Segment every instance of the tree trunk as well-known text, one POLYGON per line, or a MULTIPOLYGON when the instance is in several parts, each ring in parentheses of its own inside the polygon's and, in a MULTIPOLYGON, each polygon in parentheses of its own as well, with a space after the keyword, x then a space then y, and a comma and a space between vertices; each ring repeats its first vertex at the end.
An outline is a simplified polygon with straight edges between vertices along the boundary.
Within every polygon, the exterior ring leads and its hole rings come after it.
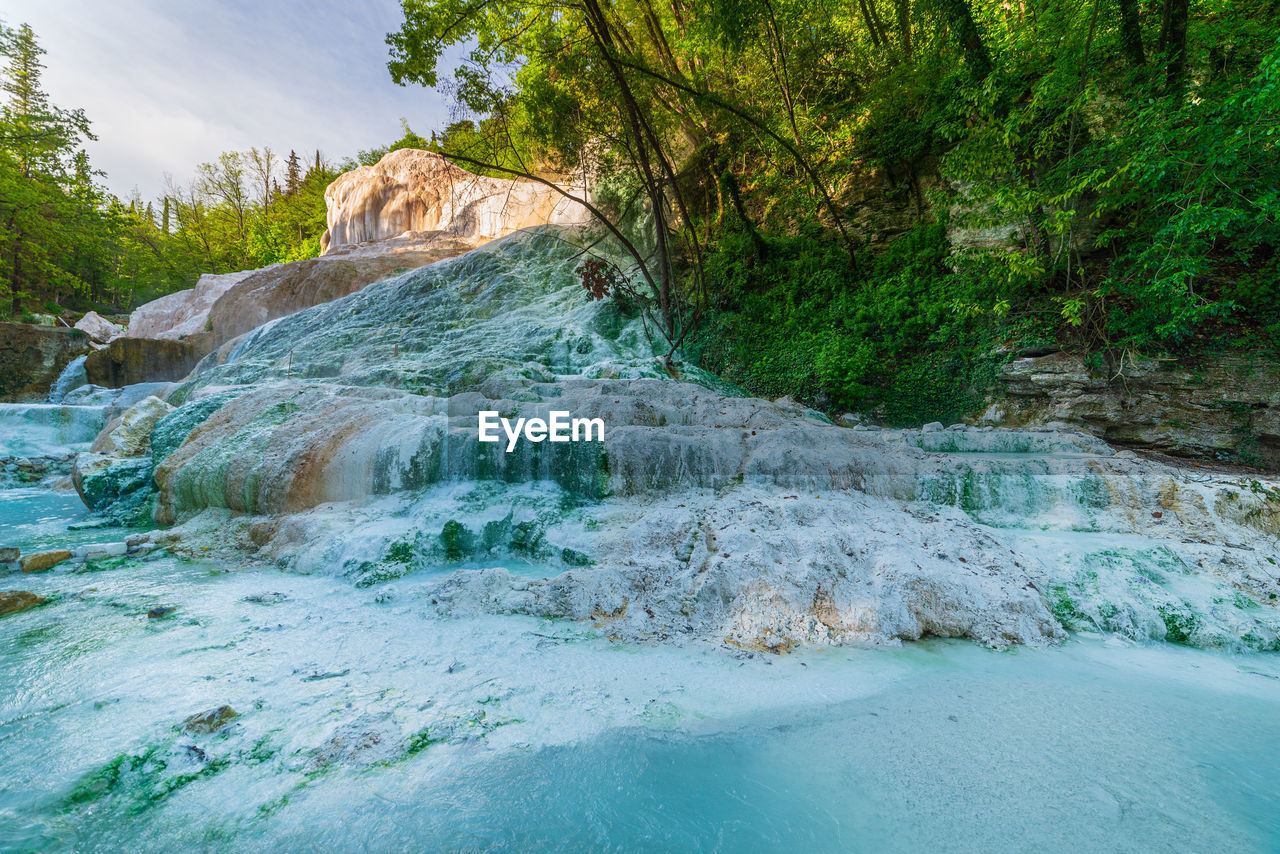
POLYGON ((899 28, 903 54, 909 60, 912 55, 912 46, 910 16, 910 0, 895 0, 899 28))
POLYGON ((974 79, 978 81, 984 80, 994 68, 994 64, 984 43, 973 17, 972 9, 968 0, 939 0, 943 12, 952 31, 964 49, 974 79))
POLYGON ((1140 66, 1145 63, 1144 51, 1142 41, 1138 4, 1138 0, 1119 0, 1120 14, 1120 27, 1121 43, 1123 48, 1133 65, 1140 66))
POLYGON ((1161 49, 1166 57, 1166 84, 1171 91, 1181 85, 1186 69, 1186 42, 1189 7, 1189 0, 1165 0, 1161 32, 1161 49))

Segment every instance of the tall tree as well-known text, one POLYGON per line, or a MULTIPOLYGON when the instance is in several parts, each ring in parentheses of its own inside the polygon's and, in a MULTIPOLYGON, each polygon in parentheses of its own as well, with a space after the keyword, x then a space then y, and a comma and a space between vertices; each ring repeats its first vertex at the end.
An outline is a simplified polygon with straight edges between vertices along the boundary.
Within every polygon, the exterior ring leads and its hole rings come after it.
POLYGON ((284 191, 286 195, 291 197, 297 194, 302 181, 302 171, 299 158, 295 150, 290 150, 285 166, 285 186, 284 191))

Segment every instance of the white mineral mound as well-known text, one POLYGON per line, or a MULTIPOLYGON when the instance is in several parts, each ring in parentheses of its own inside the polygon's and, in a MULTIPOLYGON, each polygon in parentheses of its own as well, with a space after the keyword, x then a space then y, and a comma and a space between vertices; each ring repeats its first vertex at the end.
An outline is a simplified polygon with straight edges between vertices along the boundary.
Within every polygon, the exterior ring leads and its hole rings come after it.
POLYGON ((549 224, 572 225, 590 221, 587 209, 548 187, 531 181, 498 179, 474 175, 431 152, 407 149, 391 152, 375 165, 361 167, 339 176, 326 191, 328 228, 322 239, 322 257, 254 270, 201 276, 195 287, 161 297, 134 310, 126 333, 129 337, 185 340, 205 353, 260 324, 349 294, 387 276, 466 252, 491 240, 530 226, 549 224))
POLYGON ((328 228, 321 244, 325 255, 338 247, 387 239, 410 233, 444 232, 481 241, 498 238, 527 227, 542 225, 579 225, 591 221, 586 208, 549 187, 532 181, 499 179, 471 174, 436 153, 404 148, 387 154, 376 164, 349 171, 333 182, 325 192, 328 228))

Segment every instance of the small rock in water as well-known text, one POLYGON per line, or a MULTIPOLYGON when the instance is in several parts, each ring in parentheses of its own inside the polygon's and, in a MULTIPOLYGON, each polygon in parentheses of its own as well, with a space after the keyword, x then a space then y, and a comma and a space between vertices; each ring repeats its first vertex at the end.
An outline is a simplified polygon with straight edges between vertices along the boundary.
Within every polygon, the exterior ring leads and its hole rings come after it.
POLYGON ((319 681, 336 678, 340 678, 349 674, 349 668, 344 670, 335 672, 316 672, 304 677, 302 681, 306 682, 319 681))
POLYGON ((47 570, 58 564, 71 558, 73 554, 67 549, 57 549, 25 555, 21 559, 21 565, 22 571, 27 573, 43 571, 47 570))
POLYGON ((49 600, 36 594, 26 591, 5 591, 0 593, 0 615, 18 612, 44 603, 49 600))
POLYGON ((19 560, 21 551, 17 548, 10 547, 8 548, 0 548, 0 564, 5 564, 14 562, 19 560))
POLYGON ((934 421, 924 425, 921 429, 922 434, 923 433, 941 432, 944 428, 941 422, 934 421))
POLYGON ((186 732, 207 734, 215 732, 240 715, 230 706, 226 704, 216 708, 190 716, 183 722, 183 728, 186 732))
POLYGON ((272 605, 287 601, 287 595, 279 592, 267 592, 269 593, 256 594, 244 597, 242 601, 263 605, 272 605))
POLYGON ((78 560, 94 560, 103 558, 124 556, 128 550, 124 542, 117 543, 109 543, 89 544, 81 546, 76 549, 75 555, 78 560))
POLYGON ((176 606, 158 606, 149 610, 147 614, 149 619, 161 619, 168 616, 177 610, 176 606))

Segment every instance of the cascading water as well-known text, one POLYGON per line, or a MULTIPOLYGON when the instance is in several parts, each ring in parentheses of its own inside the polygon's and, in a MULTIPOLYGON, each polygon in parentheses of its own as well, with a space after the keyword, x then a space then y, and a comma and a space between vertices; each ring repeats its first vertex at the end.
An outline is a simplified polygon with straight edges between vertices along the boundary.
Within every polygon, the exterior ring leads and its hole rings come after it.
MULTIPOLYGON (((84 493, 125 501, 107 488, 152 472, 156 518, 177 525, 130 539, 131 554, 71 562, 20 582, 48 603, 0 619, 0 780, 35 780, 22 788, 0 785, 0 848, 205 848, 730 850, 1114 847, 1261 850, 1276 848, 1280 758, 1279 490, 1274 482, 1226 473, 1194 474, 1125 456, 1082 434, 961 429, 932 432, 840 428, 802 407, 743 398, 692 368, 676 379, 656 360, 642 317, 587 298, 574 273, 582 249, 567 231, 529 231, 260 327, 159 402, 127 389, 123 424, 76 464, 84 493), (530 417, 556 408, 606 421, 605 442, 504 448, 478 442, 477 412, 530 417)), ((83 509, 49 507, 45 527, 18 533, 20 547, 52 546, 59 522, 82 521, 83 509)), ((26 425, 0 416, 0 438, 13 444, 26 425)))
POLYGON ((63 403, 70 392, 88 384, 85 366, 87 356, 82 356, 77 357, 68 363, 50 389, 46 402, 51 403, 63 403))

